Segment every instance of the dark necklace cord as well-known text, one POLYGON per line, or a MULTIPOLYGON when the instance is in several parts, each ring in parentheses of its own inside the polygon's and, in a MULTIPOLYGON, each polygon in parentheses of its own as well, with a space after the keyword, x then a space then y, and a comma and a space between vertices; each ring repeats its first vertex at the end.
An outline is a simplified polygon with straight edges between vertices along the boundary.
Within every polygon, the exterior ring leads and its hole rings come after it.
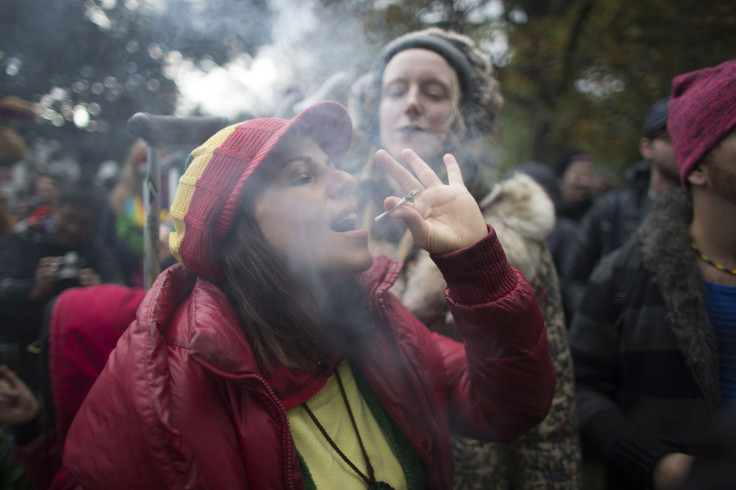
POLYGON ((368 473, 368 477, 343 453, 337 445, 327 433, 305 401, 302 405, 309 416, 315 424, 329 444, 346 463, 369 485, 369 488, 392 488, 388 484, 376 481, 375 474, 360 434, 351 408, 348 400, 338 368, 336 366, 335 374, 343 400, 347 409, 353 428, 357 436, 361 451, 366 463, 368 473))
POLYGON ((374 471, 360 434, 352 411, 350 406, 338 368, 336 368, 335 371, 336 378, 345 404, 353 427, 358 439, 359 443, 367 468, 369 480, 369 483, 372 484, 376 482, 374 471))

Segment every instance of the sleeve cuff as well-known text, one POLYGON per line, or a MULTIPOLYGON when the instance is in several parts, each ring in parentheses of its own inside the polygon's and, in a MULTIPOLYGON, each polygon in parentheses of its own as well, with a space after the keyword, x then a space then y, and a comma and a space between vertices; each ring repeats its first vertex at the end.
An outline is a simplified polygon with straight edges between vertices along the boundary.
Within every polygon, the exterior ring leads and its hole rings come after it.
POLYGON ((503 296, 515 288, 518 281, 517 272, 508 263, 504 252, 494 230, 488 225, 489 233, 482 239, 470 246, 456 251, 443 254, 431 254, 431 257, 442 273, 455 301, 464 304, 472 305, 494 300, 503 296))

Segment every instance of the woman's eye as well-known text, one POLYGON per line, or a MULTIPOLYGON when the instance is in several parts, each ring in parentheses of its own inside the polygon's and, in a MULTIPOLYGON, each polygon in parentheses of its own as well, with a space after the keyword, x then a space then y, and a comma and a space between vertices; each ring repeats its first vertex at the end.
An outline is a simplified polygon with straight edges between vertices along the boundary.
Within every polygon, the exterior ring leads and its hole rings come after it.
POLYGON ((425 96, 432 100, 436 101, 443 100, 445 96, 444 92, 438 91, 427 91, 426 93, 425 91, 425 96))
POLYGON ((309 173, 303 173, 290 180, 290 184, 295 186, 302 185, 310 183, 313 179, 313 175, 309 173))
POLYGON ((406 88, 403 85, 393 84, 384 89, 384 96, 395 99, 403 96, 406 92, 406 88))

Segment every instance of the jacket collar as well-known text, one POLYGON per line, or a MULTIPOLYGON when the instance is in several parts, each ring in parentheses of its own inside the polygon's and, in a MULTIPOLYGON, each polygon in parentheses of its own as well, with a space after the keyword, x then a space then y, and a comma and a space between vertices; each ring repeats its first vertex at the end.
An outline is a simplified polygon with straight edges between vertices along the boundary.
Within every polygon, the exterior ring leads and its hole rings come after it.
POLYGON ((691 239, 688 226, 692 219, 692 202, 684 190, 677 190, 658 197, 652 205, 652 209, 636 234, 642 245, 643 258, 646 268, 652 272, 653 280, 658 286, 665 304, 669 321, 679 346, 711 409, 715 410, 719 406, 718 363, 717 349, 712 327, 709 321, 703 294, 703 280, 690 247, 691 239))
MULTIPOLYGON (((178 264, 162 272, 147 295, 139 315, 145 315, 141 319, 167 337, 169 343, 173 342, 188 350, 191 358, 218 376, 231 379, 258 380, 275 393, 287 410, 304 402, 322 388, 331 374, 334 364, 320 374, 278 366, 271 372, 264 372, 258 364, 238 320, 236 312, 223 292, 213 283, 196 277, 178 264), (163 332, 172 328, 171 332, 163 332)), ((401 264, 384 256, 376 256, 372 267, 364 274, 368 293, 372 297, 380 296, 393 284, 401 269, 401 264)))

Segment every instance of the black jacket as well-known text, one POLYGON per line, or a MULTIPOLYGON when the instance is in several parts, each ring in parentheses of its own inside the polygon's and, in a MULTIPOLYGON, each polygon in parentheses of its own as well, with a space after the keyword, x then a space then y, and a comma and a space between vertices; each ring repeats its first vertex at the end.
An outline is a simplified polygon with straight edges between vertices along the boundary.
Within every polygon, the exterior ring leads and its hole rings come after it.
POLYGON ((622 246, 604 258, 593 273, 579 309, 571 325, 570 342, 576 373, 577 404, 583 437, 601 457, 607 468, 608 488, 648 489, 654 465, 658 458, 669 452, 698 453, 702 440, 720 407, 717 347, 705 307, 702 280, 695 255, 691 252, 688 226, 692 213, 690 202, 684 191, 676 191, 657 199, 641 228, 622 246))
POLYGON ((640 161, 627 167, 624 174, 627 181, 627 188, 620 192, 610 192, 598 198, 580 222, 562 255, 560 269, 561 287, 565 303, 565 308, 570 320, 579 305, 588 279, 593 270, 604 255, 623 243, 639 226, 649 210, 650 200, 648 195, 650 163, 646 161, 640 161))

